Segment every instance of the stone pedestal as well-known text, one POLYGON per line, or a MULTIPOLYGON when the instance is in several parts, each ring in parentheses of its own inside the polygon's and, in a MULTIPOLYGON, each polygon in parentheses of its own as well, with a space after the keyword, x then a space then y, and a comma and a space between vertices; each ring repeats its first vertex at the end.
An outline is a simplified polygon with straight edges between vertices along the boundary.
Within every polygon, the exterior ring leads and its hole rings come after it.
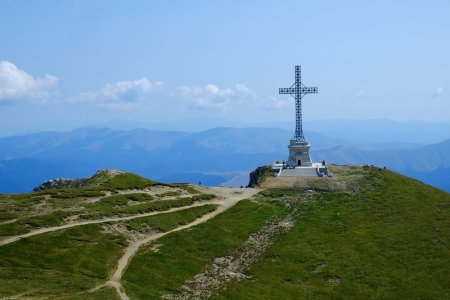
POLYGON ((294 138, 290 140, 290 145, 288 146, 289 152, 288 167, 311 167, 312 163, 309 152, 310 148, 310 147, 309 143, 305 141, 303 142, 299 142, 294 138))

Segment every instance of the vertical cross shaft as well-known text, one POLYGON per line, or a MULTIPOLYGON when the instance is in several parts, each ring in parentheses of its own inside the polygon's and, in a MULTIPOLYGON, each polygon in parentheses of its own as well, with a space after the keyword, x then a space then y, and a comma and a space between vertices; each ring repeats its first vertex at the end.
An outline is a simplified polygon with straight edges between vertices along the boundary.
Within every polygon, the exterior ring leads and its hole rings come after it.
POLYGON ((301 66, 295 66, 295 81, 293 85, 289 88, 279 88, 279 94, 291 94, 295 99, 296 122, 295 131, 295 139, 299 142, 305 142, 306 140, 303 133, 302 124, 302 112, 301 101, 304 95, 308 94, 317 93, 319 88, 315 87, 307 87, 302 84, 301 79, 301 66))
MULTIPOLYGON (((300 93, 296 92, 295 95, 295 101, 296 119, 295 134, 295 138, 299 141, 305 141, 305 138, 303 133, 302 124, 302 109, 301 104, 302 96, 300 93)), ((301 86, 301 67, 299 66, 295 66, 295 87, 296 91, 300 90, 301 86)))

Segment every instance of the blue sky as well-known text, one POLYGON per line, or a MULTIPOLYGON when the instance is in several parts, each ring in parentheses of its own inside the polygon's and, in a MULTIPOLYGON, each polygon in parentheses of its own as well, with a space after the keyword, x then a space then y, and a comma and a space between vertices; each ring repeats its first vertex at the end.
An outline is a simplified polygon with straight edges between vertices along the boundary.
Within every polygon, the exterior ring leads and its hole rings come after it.
POLYGON ((104 123, 119 119, 146 122, 178 121, 181 129, 188 121, 205 122, 205 126, 246 125, 294 120, 293 97, 277 94, 279 87, 289 87, 293 82, 294 64, 302 65, 303 82, 308 86, 319 86, 319 94, 305 96, 303 108, 305 120, 328 119, 388 119, 401 121, 448 122, 450 113, 450 1, 431 1, 180 1, 114 1, 110 0, 46 1, 2 0, 0 4, 0 135, 36 130, 60 130, 104 123))

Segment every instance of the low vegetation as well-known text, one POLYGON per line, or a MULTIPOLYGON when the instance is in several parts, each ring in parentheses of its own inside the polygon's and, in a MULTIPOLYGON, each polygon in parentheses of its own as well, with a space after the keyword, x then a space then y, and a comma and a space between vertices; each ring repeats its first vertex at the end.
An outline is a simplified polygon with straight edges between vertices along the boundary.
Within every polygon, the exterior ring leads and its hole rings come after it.
POLYGON ((304 213, 299 217, 292 230, 276 242, 261 261, 252 266, 248 274, 251 279, 238 282, 214 298, 219 299, 286 299, 311 298, 342 299, 350 297, 356 299, 378 298, 383 299, 441 299, 448 298, 450 294, 450 271, 448 267, 450 260, 450 219, 448 219, 450 198, 449 194, 392 172, 370 168, 368 173, 371 177, 372 186, 367 185, 365 190, 355 196, 345 192, 325 192, 317 194, 317 201, 305 207, 304 213))
POLYGON ((80 216, 81 218, 90 219, 95 219, 114 216, 126 216, 147 213, 157 211, 163 211, 172 208, 187 206, 192 204, 195 202, 209 200, 215 197, 213 194, 199 194, 193 196, 173 199, 149 201, 132 205, 128 205, 129 195, 112 196, 110 197, 104 198, 99 201, 85 206, 88 212, 80 216))
POLYGON ((110 271, 115 265, 121 254, 123 247, 127 245, 125 238, 118 234, 104 233, 100 225, 93 224, 72 228, 67 230, 49 233, 39 236, 33 237, 0 247, 0 297, 5 297, 17 294, 24 298, 28 298, 48 296, 63 296, 81 291, 85 291, 106 280, 110 271))
POLYGON ((120 296, 116 292, 115 288, 106 286, 94 291, 87 291, 74 294, 70 295, 58 296, 54 296, 50 299, 55 300, 106 300, 104 299, 111 300, 120 300, 120 296))
POLYGON ((59 226, 65 223, 65 219, 73 214, 72 212, 64 211, 55 211, 45 214, 38 215, 27 217, 20 218, 11 223, 7 223, 0 225, 0 237, 15 235, 26 233, 34 229, 42 228, 47 227, 59 226))
POLYGON ((89 198, 90 197, 100 197, 105 195, 106 194, 102 191, 96 190, 86 189, 68 188, 70 189, 65 189, 49 190, 45 192, 37 192, 37 194, 48 195, 52 197, 50 198, 63 199, 69 199, 85 197, 89 198))
POLYGON ((123 284, 127 292, 132 299, 156 299, 169 292, 177 291, 185 281, 201 271, 205 265, 211 262, 215 257, 224 255, 229 251, 237 247, 247 239, 250 234, 258 230, 268 219, 281 216, 287 213, 287 208, 277 201, 241 201, 231 209, 208 222, 197 226, 189 230, 173 233, 155 242, 159 246, 158 251, 154 251, 154 246, 150 245, 141 250, 137 256, 133 259, 123 278, 123 284))
POLYGON ((204 206, 195 207, 171 213, 164 214, 147 217, 137 218, 124 223, 124 224, 128 230, 144 233, 154 231, 165 232, 170 230, 176 227, 187 224, 193 221, 207 213, 214 211, 218 207, 215 205, 202 205, 204 206))
POLYGON ((56 179, 45 182, 34 189, 34 191, 47 193, 54 190, 61 190, 65 189, 74 191, 93 190, 108 190, 112 191, 128 189, 143 189, 160 183, 158 183, 137 175, 116 170, 102 170, 97 172, 91 177, 76 179, 56 179))
MULTIPOLYGON (((38 298, 51 295, 55 299, 119 299, 114 289, 105 287, 93 292, 87 292, 98 285, 105 283, 127 244, 127 237, 123 232, 107 230, 101 225, 91 224, 29 238, 8 245, 0 246, 0 298, 16 295, 26 298, 38 298)), ((109 223, 112 224, 124 224, 131 232, 136 231, 142 233, 153 231, 167 231, 181 225, 189 223, 207 213, 215 210, 216 205, 204 205, 177 212, 134 219, 123 223, 109 223)))
POLYGON ((128 190, 133 189, 140 190, 156 185, 161 184, 156 182, 155 182, 131 173, 122 173, 115 176, 97 184, 98 189, 103 189, 112 191, 121 190, 128 190))
MULTIPOLYGON (((181 295, 195 295, 196 290, 211 286, 211 281, 221 281, 211 299, 367 299, 450 299, 450 194, 384 169, 372 167, 330 166, 333 178, 306 178, 293 181, 266 176, 261 192, 251 199, 241 201, 229 209, 204 223, 185 230, 172 232, 140 248, 125 270, 121 282, 129 299, 176 299, 181 295), (234 260, 239 260, 239 268, 233 269, 234 260), (194 290, 183 294, 188 287, 194 290)), ((97 173, 87 187, 45 190, 21 195, 0 195, 0 239, 41 228, 88 220, 103 223, 78 226, 26 238, 0 246, 0 298, 37 299, 120 299, 115 289, 105 285, 116 268, 118 260, 136 240, 169 231, 190 223, 218 209, 225 194, 232 198, 234 193, 225 188, 217 195, 200 192, 192 186, 181 184, 163 185, 129 173, 97 173), (115 223, 106 217, 132 216, 130 220, 115 223), (151 216, 139 216, 149 212, 162 212, 151 216), (183 209, 170 213, 165 211, 175 207, 183 209)))
POLYGON ((169 191, 165 192, 157 194, 158 199, 159 198, 170 197, 175 197, 180 196, 183 194, 179 191, 169 191))
POLYGON ((162 210, 189 205, 196 201, 202 201, 211 199, 211 195, 197 192, 193 187, 183 184, 168 185, 155 182, 130 173, 103 170, 88 178, 75 180, 76 185, 81 187, 53 188, 51 183, 42 185, 36 192, 12 195, 0 195, 0 238, 15 235, 24 234, 39 228, 59 226, 69 222, 87 220, 117 216, 124 216, 162 210), (161 193, 156 192, 152 193, 152 189, 162 189, 161 193), (163 199, 165 200, 153 201, 156 199, 163 199))

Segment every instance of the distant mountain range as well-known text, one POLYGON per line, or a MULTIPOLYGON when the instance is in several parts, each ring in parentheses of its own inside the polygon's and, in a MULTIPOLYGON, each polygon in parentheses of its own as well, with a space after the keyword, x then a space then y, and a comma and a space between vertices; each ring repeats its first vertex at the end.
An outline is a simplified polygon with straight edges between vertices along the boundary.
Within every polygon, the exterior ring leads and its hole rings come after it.
MULTIPOLYGON (((275 159, 279 159, 286 149, 286 141, 290 135, 288 131, 276 129, 246 128, 242 129, 230 128, 217 128, 197 133, 189 133, 170 131, 157 131, 145 129, 123 130, 115 130, 107 128, 85 128, 67 132, 47 132, 4 138, 0 139, 0 192, 21 192, 29 190, 44 180, 56 177, 84 177, 99 169, 106 168, 113 168, 131 171, 156 180, 169 181, 186 181, 214 185, 223 183, 233 178, 237 173, 248 172, 257 165, 269 163, 275 159)), ((323 143, 323 149, 340 143, 316 135, 318 144, 323 143)))
MULTIPOLYGON (((270 128, 225 128, 221 127, 194 133, 174 131, 161 131, 145 129, 121 130, 106 128, 86 128, 65 132, 45 132, 2 138, 0 140, 0 192, 6 193, 30 191, 34 187, 51 178, 64 177, 85 177, 100 169, 120 169, 134 172, 146 177, 161 181, 201 183, 207 185, 216 185, 227 184, 237 186, 247 184, 249 171, 260 165, 267 164, 273 161, 286 159, 288 140, 293 133, 289 130, 270 128)), ((339 164, 371 164, 384 166, 450 191, 450 139, 439 144, 427 145, 404 143, 353 144, 341 139, 334 139, 315 132, 307 132, 307 137, 312 146, 313 158, 339 164)))

